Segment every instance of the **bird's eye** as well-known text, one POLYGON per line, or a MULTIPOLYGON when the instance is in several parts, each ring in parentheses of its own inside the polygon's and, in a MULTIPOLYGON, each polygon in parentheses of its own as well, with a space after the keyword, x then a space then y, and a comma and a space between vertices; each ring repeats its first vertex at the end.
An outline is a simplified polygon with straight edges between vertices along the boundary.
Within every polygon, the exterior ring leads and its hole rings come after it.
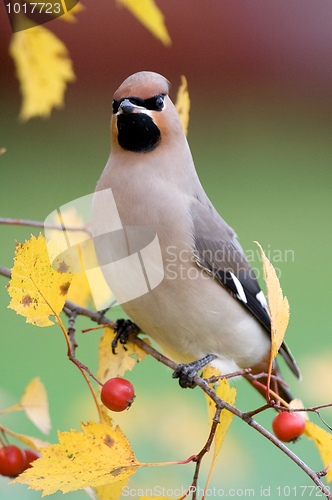
POLYGON ((113 114, 116 114, 118 112, 119 108, 119 102, 115 100, 113 100, 112 104, 113 114))
POLYGON ((163 110, 165 106, 164 100, 165 96, 165 94, 160 94, 153 97, 144 100, 143 102, 143 106, 147 109, 151 111, 157 111, 159 112, 163 110))
POLYGON ((164 109, 165 105, 164 101, 165 95, 162 94, 155 97, 155 109, 158 111, 162 111, 164 109))

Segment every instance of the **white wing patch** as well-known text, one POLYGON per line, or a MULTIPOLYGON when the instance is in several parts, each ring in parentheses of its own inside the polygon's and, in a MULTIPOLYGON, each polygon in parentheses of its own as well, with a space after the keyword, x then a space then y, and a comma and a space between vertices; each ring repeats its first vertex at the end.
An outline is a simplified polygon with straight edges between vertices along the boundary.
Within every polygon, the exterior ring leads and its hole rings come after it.
POLYGON ((264 309, 267 309, 267 302, 264 294, 263 291, 261 291, 257 293, 256 296, 257 301, 261 304, 264 309))
POLYGON ((230 273, 230 274, 235 285, 237 290, 237 295, 238 299, 245 303, 247 303, 247 298, 243 287, 241 283, 237 277, 231 272, 230 273))

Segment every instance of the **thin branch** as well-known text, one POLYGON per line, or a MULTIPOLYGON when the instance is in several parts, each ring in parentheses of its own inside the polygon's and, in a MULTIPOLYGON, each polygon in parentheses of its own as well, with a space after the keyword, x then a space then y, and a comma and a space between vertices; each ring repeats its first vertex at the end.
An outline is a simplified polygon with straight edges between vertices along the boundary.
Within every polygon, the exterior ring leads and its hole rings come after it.
POLYGON ((75 356, 75 352, 78 345, 75 340, 75 323, 77 316, 76 311, 73 311, 69 320, 70 325, 69 328, 70 332, 66 330, 62 321, 60 317, 56 315, 57 321, 61 329, 64 334, 67 346, 67 355, 69 360, 75 364, 80 371, 87 384, 92 396, 96 406, 100 421, 102 421, 102 415, 101 410, 96 394, 90 381, 87 375, 91 375, 93 379, 99 382, 88 368, 78 360, 75 356))
POLYGON ((332 403, 327 403, 329 404, 324 404, 311 407, 305 408, 299 408, 296 410, 301 411, 318 411, 316 410, 332 407, 332 403))
POLYGON ((8 268, 1 266, 0 267, 0 275, 3 275, 4 277, 11 278, 11 270, 8 268))
POLYGON ((91 236, 91 231, 84 226, 78 227, 64 226, 57 224, 50 224, 39 221, 25 219, 21 219, 11 218, 0 217, 0 224, 9 225, 14 225, 25 226, 36 227, 46 229, 52 229, 61 231, 84 232, 91 236))
POLYGON ((318 410, 313 411, 316 413, 323 424, 331 431, 332 431, 332 426, 329 425, 323 418, 318 410))
POLYGON ((213 384, 223 379, 228 379, 241 376, 246 376, 250 374, 251 373, 251 369, 249 368, 245 368, 247 369, 242 369, 228 374, 216 376, 212 376, 207 379, 205 379, 208 384, 213 384))
POLYGON ((78 347, 78 343, 76 341, 75 334, 76 330, 75 327, 75 323, 77 316, 77 311, 73 310, 69 318, 68 337, 69 337, 70 347, 68 354, 69 360, 73 362, 80 370, 84 370, 88 375, 100 385, 103 385, 96 376, 91 372, 89 368, 76 358, 76 348, 78 347))
POLYGON ((246 412, 246 416, 247 418, 252 417, 270 408, 271 408, 271 403, 267 403, 256 409, 249 412, 246 412))
POLYGON ((204 455, 209 452, 214 439, 216 434, 217 428, 220 423, 220 416, 222 409, 219 405, 216 405, 216 409, 214 417, 212 423, 209 436, 205 444, 202 449, 194 460, 196 464, 193 481, 191 487, 193 489, 193 493, 192 500, 196 500, 197 486, 200 468, 204 455))

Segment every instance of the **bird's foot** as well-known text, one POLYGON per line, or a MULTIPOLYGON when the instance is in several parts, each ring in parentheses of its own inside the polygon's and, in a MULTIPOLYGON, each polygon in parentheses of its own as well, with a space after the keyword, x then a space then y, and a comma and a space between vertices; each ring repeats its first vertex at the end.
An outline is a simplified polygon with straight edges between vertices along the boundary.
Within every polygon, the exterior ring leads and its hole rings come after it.
POLYGON ((188 364, 179 364, 175 371, 173 372, 172 377, 179 379, 179 385, 183 388, 194 388, 195 386, 194 377, 197 375, 198 371, 205 367, 209 363, 217 357, 213 354, 209 354, 203 358, 188 364))
POLYGON ((116 334, 112 342, 112 350, 113 354, 116 354, 116 350, 118 343, 122 344, 126 350, 125 345, 128 341, 130 334, 138 334, 140 330, 136 324, 130 320, 124 319, 118 319, 114 324, 113 328, 116 334))

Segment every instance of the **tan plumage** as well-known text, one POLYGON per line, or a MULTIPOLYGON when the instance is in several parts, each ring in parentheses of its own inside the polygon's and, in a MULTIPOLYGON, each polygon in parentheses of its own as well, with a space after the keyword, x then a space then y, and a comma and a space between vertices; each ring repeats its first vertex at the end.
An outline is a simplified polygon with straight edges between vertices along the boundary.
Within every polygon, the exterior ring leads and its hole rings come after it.
MULTIPOLYGON (((213 363, 225 373, 250 366, 255 371, 266 371, 270 348, 269 319, 260 289, 233 231, 215 210, 199 181, 188 144, 176 110, 168 95, 169 83, 163 76, 150 72, 141 72, 128 77, 114 94, 113 113, 111 128, 112 149, 108 162, 97 185, 96 192, 111 188, 122 227, 149 227, 157 234, 162 256, 165 276, 159 285, 138 297, 122 304, 123 309, 142 331, 154 338, 176 362, 191 362, 210 354, 218 356, 213 363)), ((112 217, 107 198, 100 202, 97 195, 94 206, 93 225, 95 235, 102 233, 101 227, 112 217)), ((100 262, 110 262, 113 242, 95 244, 100 262)), ((294 373, 299 376, 298 368, 284 343, 280 351, 294 373)), ((116 296, 122 285, 119 280, 111 286, 116 296)), ((279 390, 283 397, 290 400, 290 395, 280 385, 279 390)))

